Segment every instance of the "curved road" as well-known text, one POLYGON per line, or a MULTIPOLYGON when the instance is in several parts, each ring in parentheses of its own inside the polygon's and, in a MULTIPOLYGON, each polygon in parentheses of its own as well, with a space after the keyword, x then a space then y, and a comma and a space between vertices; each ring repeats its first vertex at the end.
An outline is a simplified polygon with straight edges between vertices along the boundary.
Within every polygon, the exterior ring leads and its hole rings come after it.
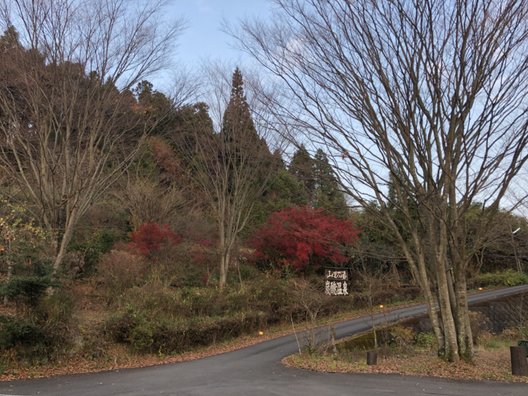
MULTIPOLYGON (((286 336, 239 350, 195 361, 137 369, 29 380, 0 383, 0 395, 50 395, 79 396, 128 395, 132 396, 163 395, 204 395, 211 396, 252 395, 319 396, 356 395, 360 396, 383 395, 399 395, 403 396, 432 395, 490 396, 495 395, 528 396, 528 384, 505 384, 490 382, 470 382, 406 376, 361 374, 325 374, 283 367, 280 362, 281 358, 295 352, 298 348, 294 336, 286 336)), ((375 316, 377 324, 425 315, 425 306, 418 306, 399 309, 375 316)), ((368 330, 372 322, 370 316, 340 323, 335 326, 337 336, 342 337, 368 330)), ((495 299, 528 291, 528 285, 478 293, 470 298, 471 303, 495 299)))

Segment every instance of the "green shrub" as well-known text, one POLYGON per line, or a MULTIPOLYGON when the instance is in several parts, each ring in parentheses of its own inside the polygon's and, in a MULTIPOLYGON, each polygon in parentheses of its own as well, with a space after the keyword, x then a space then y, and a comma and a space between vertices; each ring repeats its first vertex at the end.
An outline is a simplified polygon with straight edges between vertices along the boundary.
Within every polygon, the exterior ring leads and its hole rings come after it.
POLYGON ((58 342, 60 335, 47 331, 39 322, 32 320, 5 316, 0 318, 0 353, 6 356, 10 356, 19 363, 25 363, 34 364, 49 361, 53 359, 58 350, 64 348, 64 344, 58 342))
POLYGON ((92 275, 95 271, 99 262, 103 256, 105 254, 109 252, 114 244, 118 241, 120 237, 115 231, 103 229, 95 233, 87 240, 80 243, 74 243, 70 245, 70 251, 79 253, 82 258, 82 268, 79 268, 79 276, 87 276, 92 275))
POLYGON ((209 288, 185 288, 177 289, 165 286, 159 282, 152 281, 143 286, 130 289, 123 298, 126 308, 109 319, 105 326, 105 333, 115 341, 129 345, 135 352, 166 353, 177 353, 194 347, 207 345, 255 331, 269 321, 269 308, 265 311, 257 308, 265 306, 266 301, 259 301, 259 295, 249 288, 220 290, 209 288))
POLYGON ((473 283, 482 287, 489 286, 514 286, 526 284, 528 283, 528 274, 516 271, 512 269, 507 270, 493 273, 480 274, 473 279, 473 283))
POLYGON ((348 339, 342 342, 338 343, 338 348, 339 352, 350 352, 358 350, 362 350, 361 351, 374 348, 374 335, 372 331, 368 332, 348 339))
POLYGON ((417 347, 427 349, 432 349, 436 346, 437 342, 436 337, 433 332, 420 332, 415 334, 414 339, 414 343, 417 347))
POLYGON ((56 289, 55 294, 44 297, 43 292, 39 294, 40 298, 36 299, 32 291, 30 309, 24 315, 14 316, 0 316, 0 350, 5 352, 11 349, 11 355, 18 360, 28 362, 32 364, 36 362, 49 361, 68 349, 70 345, 72 331, 71 326, 72 320, 73 302, 70 296, 61 289, 56 289))
POLYGON ((136 326, 132 328, 131 332, 127 341, 128 341, 134 350, 141 352, 151 352, 154 341, 154 325, 150 322, 144 321, 140 321, 136 326))
POLYGON ((28 346, 33 346, 41 344, 45 338, 41 328, 32 321, 18 318, 16 317, 0 316, 0 350, 7 350, 19 346, 27 347, 28 346))
POLYGON ((1 290, 2 295, 6 296, 10 299, 26 305, 30 307, 36 307, 47 289, 51 284, 49 277, 35 276, 14 276, 5 284, 4 284, 1 290))
POLYGON ((205 288, 187 287, 180 290, 180 300, 182 307, 186 312, 186 317, 207 316, 213 316, 222 315, 229 310, 229 295, 232 291, 228 289, 225 293, 213 288, 205 288))
POLYGON ((104 328, 104 332, 116 342, 127 343, 133 330, 143 319, 139 313, 132 307, 128 306, 124 312, 120 312, 110 317, 105 324, 104 328))
POLYGON ((269 276, 262 281, 252 285, 252 297, 251 301, 253 310, 265 313, 267 322, 271 324, 277 323, 283 321, 289 321, 291 315, 295 314, 297 310, 295 298, 290 281, 284 279, 280 279, 269 276))
MULTIPOLYGON (((130 287, 122 292, 116 312, 105 324, 105 332, 110 339, 130 346, 131 350, 142 353, 177 353, 197 347, 211 344, 256 331, 272 324, 290 322, 291 318, 295 320, 304 320, 316 311, 319 318, 331 314, 357 307, 359 301, 354 295, 335 298, 329 298, 321 294, 322 282, 319 278, 312 280, 287 279, 266 275, 220 291, 216 288, 183 286, 175 287, 164 279, 161 272, 151 271, 146 280, 142 279, 142 284, 130 287)), ((393 337, 399 344, 412 342, 408 336, 403 341, 403 335, 397 334, 393 337)))

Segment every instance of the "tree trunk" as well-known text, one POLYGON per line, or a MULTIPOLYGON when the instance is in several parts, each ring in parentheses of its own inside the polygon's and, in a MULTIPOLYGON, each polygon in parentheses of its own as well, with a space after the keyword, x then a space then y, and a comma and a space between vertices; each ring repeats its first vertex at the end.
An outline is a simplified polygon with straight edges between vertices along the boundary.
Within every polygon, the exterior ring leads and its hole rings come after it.
POLYGON ((58 239, 58 247, 56 256, 53 264, 52 271, 52 280, 56 280, 63 263, 66 253, 68 245, 73 235, 74 226, 75 226, 74 222, 76 219, 77 215, 75 212, 71 212, 66 221, 64 231, 58 239))
POLYGON ((227 276, 230 260, 231 254, 229 250, 228 249, 221 254, 220 270, 219 285, 219 289, 222 290, 224 289, 227 283, 227 276))
POLYGON ((459 356, 457 334, 457 330, 451 298, 448 276, 447 264, 448 256, 447 252, 448 240, 446 225, 440 221, 436 221, 431 214, 429 221, 429 228, 431 248, 434 253, 435 267, 436 275, 438 300, 442 321, 442 325, 445 341, 444 347, 445 347, 444 355, 447 360, 451 362, 455 362, 459 360, 459 356))
MULTIPOLYGON (((13 275, 13 263, 11 259, 11 241, 12 240, 8 239, 7 244, 6 260, 7 268, 7 277, 6 281, 9 282, 13 275)), ((7 305, 9 301, 9 299, 7 295, 5 295, 3 301, 5 306, 6 305, 7 305)))
POLYGON ((430 318, 432 327, 438 343, 439 351, 444 350, 445 346, 445 338, 441 328, 439 319, 438 310, 435 299, 432 292, 431 287, 427 278, 426 270, 425 266, 425 262, 426 261, 422 260, 423 264, 421 264, 419 269, 420 275, 420 287, 425 295, 427 309, 429 318, 430 318))
POLYGON ((223 290, 226 284, 226 280, 227 278, 225 261, 226 259, 225 255, 222 254, 221 257, 220 262, 220 266, 219 283, 218 285, 220 290, 223 290))
POLYGON ((463 267, 457 271, 456 282, 456 304, 457 308, 456 313, 458 335, 459 351, 459 355, 465 360, 472 361, 474 355, 473 338, 469 314, 469 308, 468 303, 466 278, 463 273, 464 271, 463 267))
POLYGON ((217 207, 219 217, 218 219, 218 223, 219 241, 218 250, 220 254, 219 277, 219 281, 218 285, 220 290, 223 290, 226 284, 227 276, 227 266, 226 259, 227 251, 226 244, 227 246, 225 227, 225 202, 220 200, 221 205, 217 207))
POLYGON ((440 253, 443 249, 443 246, 439 248, 440 251, 437 255, 437 260, 436 267, 438 287, 437 291, 443 331, 445 340, 445 358, 451 362, 457 362, 459 359, 458 344, 456 327, 449 294, 449 290, 446 271, 445 270, 445 256, 440 253))
POLYGON ((417 263, 415 263, 408 249, 404 249, 407 258, 412 268, 417 267, 414 271, 418 276, 418 280, 420 287, 424 294, 429 318, 430 318, 433 330, 438 342, 439 351, 444 349, 445 338, 440 325, 437 305, 432 292, 426 265, 425 255, 422 246, 421 240, 418 235, 416 230, 412 230, 412 237, 418 257, 417 258, 417 263))

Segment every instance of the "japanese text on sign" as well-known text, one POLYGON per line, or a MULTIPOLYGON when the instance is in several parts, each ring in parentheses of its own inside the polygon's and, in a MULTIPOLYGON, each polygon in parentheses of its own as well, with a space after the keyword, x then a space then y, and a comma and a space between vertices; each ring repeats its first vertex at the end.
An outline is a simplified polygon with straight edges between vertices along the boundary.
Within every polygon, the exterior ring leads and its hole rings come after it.
POLYGON ((326 270, 325 294, 337 296, 342 295, 348 295, 348 274, 347 270, 326 270))

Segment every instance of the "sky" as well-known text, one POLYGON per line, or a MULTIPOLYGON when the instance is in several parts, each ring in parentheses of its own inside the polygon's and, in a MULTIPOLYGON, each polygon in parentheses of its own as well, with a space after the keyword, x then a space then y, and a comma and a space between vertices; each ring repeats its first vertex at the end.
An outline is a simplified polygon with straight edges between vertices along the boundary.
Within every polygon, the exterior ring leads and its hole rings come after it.
POLYGON ((198 67, 204 62, 209 60, 231 63, 243 62, 247 57, 241 52, 233 48, 231 38, 221 30, 222 19, 234 24, 241 18, 249 17, 268 18, 271 12, 272 4, 269 0, 173 0, 169 4, 167 17, 177 18, 182 17, 186 20, 186 28, 178 41, 176 56, 176 62, 192 69, 198 67))

